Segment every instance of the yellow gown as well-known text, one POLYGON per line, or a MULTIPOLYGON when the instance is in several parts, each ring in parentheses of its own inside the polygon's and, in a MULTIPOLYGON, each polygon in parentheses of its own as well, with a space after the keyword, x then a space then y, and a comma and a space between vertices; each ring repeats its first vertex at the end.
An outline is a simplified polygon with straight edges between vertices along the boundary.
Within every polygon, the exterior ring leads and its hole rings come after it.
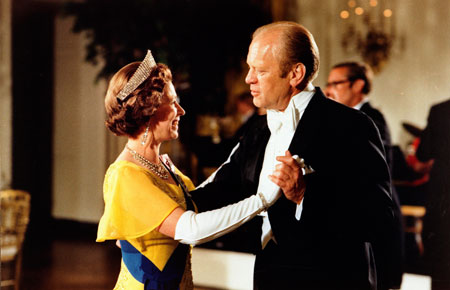
MULTIPOLYGON (((186 201, 185 196, 180 186, 165 182, 159 178, 152 172, 129 161, 122 160, 112 163, 106 173, 103 187, 105 207, 103 215, 99 223, 97 238, 97 242, 102 242, 106 240, 121 240, 122 250, 122 256, 121 269, 118 280, 114 289, 140 290, 155 289, 193 289, 193 285, 190 264, 190 246, 182 245, 170 237, 164 235, 155 230, 170 213, 179 206, 186 210, 186 201)), ((175 168, 175 172, 182 180, 189 191, 195 188, 191 180, 175 168)))

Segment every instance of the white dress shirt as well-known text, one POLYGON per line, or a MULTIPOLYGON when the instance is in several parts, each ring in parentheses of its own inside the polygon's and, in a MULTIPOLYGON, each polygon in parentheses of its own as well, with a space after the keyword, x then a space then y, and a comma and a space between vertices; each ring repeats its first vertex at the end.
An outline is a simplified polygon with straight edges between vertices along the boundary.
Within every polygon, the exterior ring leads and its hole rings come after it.
MULTIPOLYGON (((308 104, 315 92, 315 88, 312 84, 308 84, 308 86, 300 93, 292 97, 287 107, 284 111, 267 110, 267 120, 271 135, 267 144, 265 152, 264 159, 259 181, 258 192, 277 186, 267 177, 273 173, 277 163, 276 156, 284 156, 289 147, 298 124, 308 104)), ((263 216, 262 235, 261 240, 263 249, 271 239, 274 239, 269 219, 267 212, 263 212, 259 215, 263 216)), ((302 201, 297 207, 295 215, 296 219, 300 220, 303 203, 302 201)), ((291 152, 293 155, 297 152, 291 152)))
POLYGON ((360 102, 354 106, 353 107, 354 109, 359 110, 360 110, 363 105, 369 101, 369 99, 367 96, 365 97, 360 101, 362 102, 360 102))

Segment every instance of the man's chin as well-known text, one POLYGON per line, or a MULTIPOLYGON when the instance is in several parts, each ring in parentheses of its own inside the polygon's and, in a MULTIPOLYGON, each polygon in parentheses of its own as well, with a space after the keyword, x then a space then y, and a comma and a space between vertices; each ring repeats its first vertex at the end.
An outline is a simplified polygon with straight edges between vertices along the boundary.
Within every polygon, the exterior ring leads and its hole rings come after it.
POLYGON ((265 108, 265 104, 258 99, 254 98, 253 100, 253 104, 258 108, 265 108))

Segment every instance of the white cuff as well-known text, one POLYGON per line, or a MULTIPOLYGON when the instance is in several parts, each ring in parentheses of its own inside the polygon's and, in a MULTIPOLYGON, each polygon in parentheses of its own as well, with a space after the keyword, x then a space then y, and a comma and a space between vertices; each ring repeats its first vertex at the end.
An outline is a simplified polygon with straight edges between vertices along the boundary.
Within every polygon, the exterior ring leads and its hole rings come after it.
POLYGON ((303 198, 301 202, 299 203, 301 204, 298 204, 296 208, 295 217, 298 221, 300 220, 303 208, 303 198))

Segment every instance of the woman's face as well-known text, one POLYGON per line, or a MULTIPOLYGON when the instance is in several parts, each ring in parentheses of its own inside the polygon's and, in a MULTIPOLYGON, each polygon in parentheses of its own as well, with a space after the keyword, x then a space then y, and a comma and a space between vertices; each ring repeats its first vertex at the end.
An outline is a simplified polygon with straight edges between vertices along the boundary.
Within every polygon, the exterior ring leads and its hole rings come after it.
POLYGON ((171 81, 164 89, 164 93, 161 105, 156 112, 153 118, 154 132, 155 141, 160 142, 166 141, 178 138, 178 127, 180 119, 180 116, 184 115, 185 113, 184 109, 180 106, 177 99, 178 99, 175 89, 171 81))

